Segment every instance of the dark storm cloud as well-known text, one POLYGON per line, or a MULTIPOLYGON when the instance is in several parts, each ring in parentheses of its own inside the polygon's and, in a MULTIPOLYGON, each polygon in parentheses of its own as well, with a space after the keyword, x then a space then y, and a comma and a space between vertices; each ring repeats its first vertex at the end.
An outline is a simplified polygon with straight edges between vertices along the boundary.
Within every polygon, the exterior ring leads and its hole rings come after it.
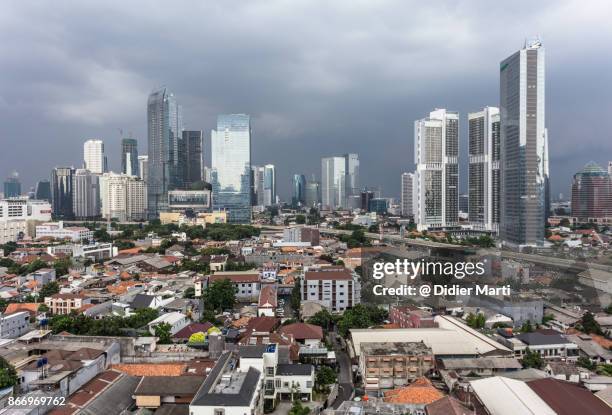
POLYGON ((291 173, 320 174, 320 157, 348 152, 360 153, 363 185, 381 186, 385 195, 398 195, 400 172, 412 169, 413 121, 438 106, 460 111, 465 154, 466 113, 488 105, 498 105, 498 62, 519 48, 527 36, 541 34, 547 53, 547 107, 553 191, 567 194, 571 175, 591 159, 603 164, 612 158, 611 122, 612 64, 609 52, 612 36, 609 20, 612 9, 608 2, 513 2, 499 6, 489 2, 444 2, 368 1, 164 2, 4 2, 0 20, 0 177, 19 170, 27 186, 48 175, 53 165, 81 165, 83 140, 93 137, 104 139, 112 168, 119 168, 119 128, 139 139, 140 153, 146 153, 146 98, 151 89, 163 84, 174 91, 183 108, 186 127, 204 130, 207 137, 218 113, 245 112, 253 115, 253 163, 276 163, 281 196, 287 198, 291 173))

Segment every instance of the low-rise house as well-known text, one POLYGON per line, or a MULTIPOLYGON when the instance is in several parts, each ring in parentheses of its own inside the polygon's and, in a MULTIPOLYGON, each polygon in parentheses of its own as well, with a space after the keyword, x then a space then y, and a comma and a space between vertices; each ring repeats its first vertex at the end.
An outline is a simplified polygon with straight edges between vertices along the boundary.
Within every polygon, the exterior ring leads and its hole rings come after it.
POLYGON ((572 382, 577 384, 580 380, 580 371, 576 365, 565 362, 550 361, 545 365, 544 371, 549 374, 552 378, 572 382))
POLYGON ((276 286, 271 284, 265 284, 262 288, 259 295, 258 309, 257 314, 260 316, 267 316, 274 317, 276 309, 278 305, 277 298, 277 293, 276 286))
POLYGON ((45 297, 45 304, 53 315, 65 315, 81 311, 85 305, 91 304, 91 300, 83 295, 77 294, 58 294, 60 293, 52 295, 51 297, 45 297))
POLYGON ((203 379, 198 376, 143 376, 134 393, 137 408, 155 409, 165 404, 189 404, 193 399, 203 383, 203 379))
POLYGON ((318 346, 323 339, 323 331, 321 327, 316 325, 305 323, 293 323, 281 327, 278 332, 286 337, 291 337, 298 343, 307 346, 318 346))
POLYGON ((132 300, 129 305, 132 310, 137 310, 146 308, 159 309, 164 303, 161 296, 157 296, 142 294, 136 294, 132 300))
POLYGON ((564 335, 555 330, 549 329, 542 329, 532 332, 522 333, 515 336, 511 333, 506 331, 498 331, 498 336, 497 340, 502 344, 513 350, 516 357, 520 358, 525 355, 528 349, 533 352, 539 353, 545 360, 561 360, 576 361, 579 355, 579 350, 577 345, 573 343, 564 335))
POLYGON ((155 319, 148 323, 149 332, 153 335, 155 335, 155 330, 156 326, 165 323, 170 325, 170 334, 174 335, 189 324, 189 321, 186 315, 178 312, 172 312, 170 313, 163 314, 155 319))
POLYGON ((473 402, 476 407, 482 409, 481 413, 500 415, 535 414, 542 415, 556 415, 555 411, 533 390, 524 382, 504 377, 497 376, 470 381, 470 389, 474 398, 473 402))
POLYGON ((587 334, 580 333, 578 334, 567 335, 568 340, 574 343, 578 346, 580 356, 588 357, 593 363, 612 363, 612 351, 601 346, 599 343, 595 342, 591 336, 587 334))
POLYGON ((461 377, 481 376, 494 376, 498 374, 516 371, 522 369, 522 365, 516 358, 508 357, 491 357, 469 358, 440 358, 437 362, 438 369, 443 370, 453 371, 461 377))
POLYGON ((552 408, 557 415, 573 415, 577 414, 586 415, 596 415, 612 413, 612 409, 605 403, 585 388, 576 384, 555 379, 549 378, 527 382, 528 387, 532 389, 536 394, 552 408))
POLYGON ((30 330, 29 319, 30 321, 30 313, 27 311, 20 311, 10 314, 0 314, 0 339, 10 339, 19 337, 30 330))
POLYGON ((425 310, 420 309, 414 306, 396 306, 398 305, 390 307, 389 313, 389 320, 392 324, 396 324, 400 328, 418 328, 437 327, 437 324, 435 323, 433 314, 425 310))
POLYGON ((237 300, 247 302, 258 301, 261 285, 259 272, 255 271, 224 271, 222 272, 216 272, 215 274, 208 276, 208 284, 211 284, 217 281, 226 280, 230 280, 235 289, 237 300))
POLYGON ((173 335, 173 341, 181 343, 186 343, 193 334, 202 332, 206 334, 208 330, 214 326, 209 322, 205 322, 203 323, 191 323, 184 327, 173 335))

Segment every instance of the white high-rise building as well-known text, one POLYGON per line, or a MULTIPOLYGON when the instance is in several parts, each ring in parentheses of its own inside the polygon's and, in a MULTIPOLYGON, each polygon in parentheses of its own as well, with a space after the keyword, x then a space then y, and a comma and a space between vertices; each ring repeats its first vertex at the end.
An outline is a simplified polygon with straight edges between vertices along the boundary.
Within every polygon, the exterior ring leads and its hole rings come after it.
POLYGON ((401 176, 401 215, 405 217, 414 216, 414 208, 416 187, 415 174, 408 172, 404 172, 401 176))
POLYGON ((147 189, 144 181, 137 177, 113 173, 106 173, 100 177, 100 193, 102 217, 105 219, 117 219, 120 221, 134 221, 147 219, 147 189))
POLYGON ((346 195, 347 197, 360 195, 359 174, 359 167, 360 163, 359 161, 358 154, 350 153, 344 155, 345 161, 345 171, 347 176, 345 180, 346 190, 346 195))
POLYGON ((72 197, 74 218, 83 219, 96 217, 100 215, 99 190, 99 175, 94 174, 85 169, 77 169, 72 177, 72 197))
POLYGON ((84 144, 84 168, 95 174, 104 174, 107 170, 107 160, 104 151, 104 144, 102 140, 94 139, 89 139, 84 144))
POLYGON ((148 155, 142 155, 138 156, 138 161, 140 178, 146 183, 147 182, 148 168, 148 155))
POLYGON ((441 109, 437 109, 430 113, 429 117, 415 121, 415 142, 416 186, 416 209, 414 213, 417 230, 442 229, 458 226, 458 141, 459 113, 441 109))
POLYGON ((0 244, 4 244, 8 242, 16 241, 26 236, 35 237, 35 226, 40 223, 50 221, 52 212, 51 204, 47 201, 31 200, 27 198, 13 198, 9 199, 0 199, 0 244))
POLYGON ((276 179, 275 166, 271 164, 268 164, 263 167, 263 206, 271 206, 276 204, 276 179))
POLYGON ((500 63, 500 124, 501 166, 500 237, 505 245, 520 249, 525 246, 541 245, 545 238, 545 224, 549 209, 548 140, 545 124, 545 53, 541 42, 537 39, 525 42, 524 47, 500 63))
POLYGON ((481 111, 468 114, 469 166, 469 185, 468 208, 470 224, 476 229, 497 232, 499 227, 500 213, 500 124, 499 109, 495 107, 486 107, 481 111))
POLYGON ((345 157, 328 157, 322 158, 321 187, 321 197, 323 209, 331 209, 342 208, 346 206, 346 161, 345 157))

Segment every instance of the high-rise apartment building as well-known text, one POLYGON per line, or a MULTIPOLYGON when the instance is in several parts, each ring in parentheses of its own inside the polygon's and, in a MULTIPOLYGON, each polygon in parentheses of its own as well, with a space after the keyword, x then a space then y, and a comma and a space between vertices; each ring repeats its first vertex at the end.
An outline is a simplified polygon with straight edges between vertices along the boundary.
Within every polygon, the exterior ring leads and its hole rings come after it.
POLYGON ((345 157, 328 157, 322 159, 321 176, 321 187, 322 209, 331 209, 342 208, 346 206, 346 161, 345 157))
POLYGON ((604 170, 594 162, 588 162, 582 170, 574 175, 572 184, 571 203, 571 207, 572 215, 578 223, 587 223, 594 222, 607 223, 612 222, 612 182, 610 174, 604 170))
POLYGON ((136 176, 140 177, 140 169, 138 151, 138 143, 136 139, 130 138, 123 138, 121 142, 121 172, 128 175, 132 176, 136 176))
POLYGON ((147 106, 148 132, 148 171, 146 179, 147 187, 149 217, 157 217, 159 213, 167 208, 167 194, 168 190, 180 189, 183 184, 183 172, 180 160, 182 131, 182 121, 181 108, 177 103, 175 97, 167 88, 163 87, 153 92, 149 96, 147 106))
POLYGON ((6 198, 19 197, 21 194, 21 183, 19 179, 19 176, 17 172, 13 172, 9 177, 7 177, 3 185, 3 189, 4 197, 6 198))
POLYGON ((139 157, 138 155, 139 176, 145 183, 147 183, 148 171, 148 155, 140 155, 139 157))
POLYGON ((107 171, 107 159, 105 155, 104 142, 98 139, 89 139, 84 144, 84 168, 95 174, 101 174, 107 171))
POLYGON ((184 148, 184 189, 190 189, 193 184, 202 180, 203 154, 203 138, 202 131, 190 130, 184 130, 182 133, 182 141, 184 148))
POLYGON ((120 221, 137 221, 146 219, 147 215, 147 188, 143 180, 135 176, 129 176, 124 174, 106 173, 100 177, 100 189, 101 211, 103 219, 116 219, 120 221))
POLYGON ((468 206, 469 220, 475 229, 498 232, 500 216, 500 124, 499 109, 495 107, 486 107, 481 111, 468 114, 469 164, 469 201, 468 206))
POLYGON ((217 129, 212 131, 211 138, 212 183, 213 191, 213 208, 228 211, 229 221, 236 223, 249 223, 251 219, 251 131, 249 114, 229 114, 227 115, 219 115, 217 121, 217 129))
POLYGON ((306 177, 302 174, 294 174, 292 180, 292 206, 296 207, 305 205, 306 201, 306 177))
POLYGON ((271 206, 276 204, 276 175, 275 166, 271 164, 264 165, 263 189, 264 195, 263 206, 271 206))
POLYGON ((51 206, 47 201, 35 200, 30 200, 26 198, 19 197, 8 199, 0 199, 0 244, 18 240, 26 236, 35 237, 35 228, 37 224, 51 220, 51 215, 52 211, 51 206))
POLYGON ((35 190, 35 199, 38 200, 44 200, 50 202, 51 202, 52 198, 51 193, 51 185, 49 181, 50 180, 41 180, 37 182, 35 190))
POLYGON ((501 207, 500 237, 505 245, 518 248, 543 244, 545 236, 545 220, 547 215, 548 175, 548 139, 545 124, 545 59, 544 48, 539 40, 533 40, 525 43, 524 47, 500 63, 500 131, 501 153, 501 207))
POLYGON ((100 208, 99 175, 94 174, 85 169, 76 169, 72 177, 73 207, 73 213, 75 218, 82 219, 94 218, 100 215, 100 208))
POLYGON ((252 196, 252 206, 264 206, 264 175, 265 171, 264 167, 260 166, 251 166, 251 172, 252 190, 251 188, 252 196))
POLYGON ((360 206, 362 211, 369 211, 370 201, 374 198, 376 197, 375 193, 366 189, 364 189, 361 193, 360 197, 361 201, 361 206, 360 206))
POLYGON ((458 136, 459 114, 445 109, 436 109, 430 113, 429 117, 415 121, 415 163, 417 167, 416 172, 416 202, 415 221, 419 230, 436 229, 444 229, 458 226, 458 155, 459 141, 458 136))
POLYGON ((71 219, 74 217, 73 206, 73 177, 75 170, 73 167, 56 167, 52 172, 51 180, 52 192, 52 201, 53 215, 58 218, 65 219, 71 219))
POLYGON ((306 182, 305 193, 305 205, 310 208, 314 207, 318 207, 319 203, 321 203, 321 187, 319 182, 314 180, 306 182))
POLYGON ((414 207, 414 197, 416 184, 415 179, 415 174, 413 173, 406 172, 401 174, 401 215, 404 217, 409 217, 413 215, 414 207))

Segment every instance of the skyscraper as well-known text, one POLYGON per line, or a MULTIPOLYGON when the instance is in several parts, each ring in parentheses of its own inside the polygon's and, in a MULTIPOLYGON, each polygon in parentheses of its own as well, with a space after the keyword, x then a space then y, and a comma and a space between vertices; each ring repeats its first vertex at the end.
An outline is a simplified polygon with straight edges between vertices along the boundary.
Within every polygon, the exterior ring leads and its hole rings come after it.
POLYGON ((271 206, 276 204, 276 177, 275 166, 271 164, 264 165, 264 180, 263 184, 264 200, 264 206, 271 206))
POLYGON ((73 206, 73 191, 72 187, 73 183, 73 177, 75 170, 73 167, 56 167, 52 172, 51 180, 52 190, 52 202, 53 214, 56 218, 71 219, 74 217, 73 206))
POLYGON ((292 205, 294 208, 305 205, 306 199, 306 177, 302 174, 294 174, 292 180, 292 205))
POLYGON ((121 221, 133 221, 146 219, 147 214, 147 198, 146 194, 147 188, 144 182, 138 177, 121 174, 111 173, 106 173, 100 177, 100 189, 101 211, 102 217, 106 219, 117 219, 121 221))
POLYGON ((52 198, 51 193, 51 185, 49 181, 50 180, 41 180, 37 182, 35 190, 35 199, 40 200, 45 200, 49 202, 51 202, 52 198))
POLYGON ((591 161, 585 165, 583 169, 574 175, 573 179, 571 197, 571 206, 572 216, 576 219, 578 223, 585 223, 596 222, 605 218, 612 218, 612 181, 609 173, 604 170, 594 162, 591 161))
POLYGON ((481 111, 468 114, 469 162, 469 200, 468 205, 469 221, 476 229, 497 232, 499 228, 500 214, 500 126, 499 108, 494 107, 486 107, 481 111))
POLYGON ((415 162, 417 166, 415 179, 416 183, 416 202, 415 221, 419 230, 436 229, 441 229, 458 226, 458 133, 459 113, 441 109, 437 109, 430 113, 429 117, 415 121, 415 162))
POLYGON ((94 174, 85 169, 76 169, 72 177, 73 207, 73 213, 75 218, 80 219, 84 219, 96 217, 100 215, 99 188, 99 175, 94 174))
POLYGON ((164 87, 149 94, 147 107, 148 129, 148 159, 147 188, 149 217, 157 217, 167 206, 167 191, 180 188, 183 182, 183 176, 180 161, 182 120, 181 109, 172 93, 164 87))
POLYGON ((345 161, 345 171, 347 176, 345 180, 346 190, 346 196, 347 198, 351 196, 360 194, 359 179, 359 160, 358 155, 353 153, 349 153, 344 155, 345 161))
POLYGON ((305 192, 305 204, 308 208, 317 207, 321 201, 321 193, 320 182, 313 180, 306 183, 305 192))
POLYGON ((147 182, 148 170, 148 155, 140 155, 139 157, 138 155, 139 176, 145 183, 147 182))
POLYGON ((96 139, 88 139, 84 144, 84 168, 95 174, 101 174, 107 171, 107 159, 105 155, 104 148, 104 144, 102 140, 96 139))
POLYGON ((346 161, 345 157, 328 157, 322 159, 321 187, 322 209, 332 209, 341 208, 346 206, 346 161))
POLYGON ((121 142, 121 150, 122 154, 121 161, 122 165, 121 169, 122 173, 132 176, 140 176, 140 171, 138 151, 138 143, 136 139, 128 138, 123 138, 121 142))
POLYGON ((184 130, 182 133, 182 141, 185 149, 184 156, 184 185, 185 189, 190 189, 193 184, 202 180, 203 153, 202 150, 202 131, 196 131, 184 130))
POLYGON ((227 210, 229 221, 236 223, 250 223, 251 217, 251 131, 249 114, 229 114, 227 115, 219 115, 217 121, 217 129, 211 132, 212 185, 213 189, 213 208, 227 210))
POLYGON ((18 173, 16 171, 11 173, 10 177, 7 177, 3 185, 4 189, 3 188, 4 197, 6 198, 19 197, 21 194, 21 184, 18 173))
POLYGON ((501 212, 500 235, 505 245, 516 247, 539 245, 544 241, 548 186, 548 140, 545 125, 545 76, 544 49, 539 39, 525 42, 525 47, 501 62, 500 67, 500 131, 501 153, 501 212))
POLYGON ((404 217, 408 217, 413 215, 413 208, 415 188, 416 183, 415 180, 415 174, 413 173, 406 172, 401 174, 401 215, 404 217))
POLYGON ((264 175, 265 169, 261 166, 256 166, 252 165, 251 168, 251 177, 252 183, 251 187, 252 195, 252 206, 264 206, 264 175))

